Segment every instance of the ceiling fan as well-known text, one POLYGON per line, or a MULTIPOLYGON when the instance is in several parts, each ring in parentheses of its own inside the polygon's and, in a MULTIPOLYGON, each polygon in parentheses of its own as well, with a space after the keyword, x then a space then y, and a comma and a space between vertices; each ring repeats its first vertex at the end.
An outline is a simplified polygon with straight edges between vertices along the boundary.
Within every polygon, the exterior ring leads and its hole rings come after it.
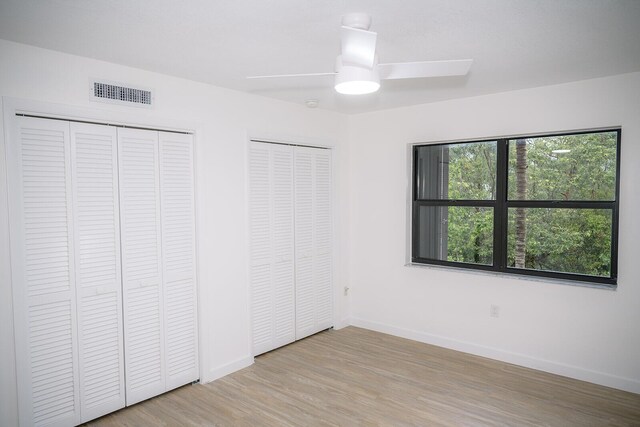
POLYGON ((405 79, 450 76, 462 76, 467 74, 473 62, 471 59, 394 63, 378 63, 378 58, 376 52, 377 33, 370 31, 371 17, 364 13, 352 13, 344 16, 342 20, 341 35, 341 54, 336 57, 335 72, 326 73, 294 74, 255 76, 246 77, 248 79, 256 79, 321 76, 328 75, 335 75, 335 89, 338 93, 351 95, 372 93, 378 90, 380 86, 380 80, 391 79, 405 79))

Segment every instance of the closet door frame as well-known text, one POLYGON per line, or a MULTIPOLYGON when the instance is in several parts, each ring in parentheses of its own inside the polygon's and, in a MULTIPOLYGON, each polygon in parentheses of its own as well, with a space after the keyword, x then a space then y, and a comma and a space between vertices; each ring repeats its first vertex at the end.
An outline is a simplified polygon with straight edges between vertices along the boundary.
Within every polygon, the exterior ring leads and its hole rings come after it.
MULTIPOLYGON (((194 210, 196 237, 198 233, 199 215, 197 152, 199 135, 204 134, 203 123, 192 121, 179 120, 160 116, 150 117, 148 112, 139 112, 135 109, 119 106, 99 109, 102 106, 88 107, 59 104, 12 97, 2 96, 2 110, 3 121, 0 125, 0 130, 3 134, 5 155, 5 159, 0 159, 4 164, 0 170, 11 169, 9 163, 12 159, 9 146, 16 129, 16 117, 29 116, 48 119, 72 121, 174 132, 189 133, 193 135, 194 210)), ((195 238, 196 292, 198 299, 198 314, 197 318, 198 342, 199 377, 201 381, 206 382, 212 379, 211 367, 206 365, 207 358, 205 352, 208 340, 203 327, 204 311, 199 308, 202 303, 200 284, 199 239, 195 238)), ((6 285, 13 296, 6 303, 6 307, 11 313, 9 327, 19 342, 20 338, 16 334, 24 325, 15 323, 16 318, 24 313, 19 313, 22 302, 20 292, 16 292, 16 273, 22 267, 12 258, 5 261, 10 271, 6 274, 11 279, 6 285)), ((8 205, 8 214, 9 224, 6 228, 7 236, 6 250, 9 251, 13 241, 21 241, 21 235, 14 230, 14 219, 19 213, 11 201, 8 205)), ((12 341, 10 348, 3 351, 15 354, 17 358, 6 361, 11 364, 7 369, 17 372, 22 363, 12 341)), ((24 400, 21 386, 16 385, 16 395, 8 397, 8 401, 15 399, 18 411, 15 415, 19 417, 24 400)), ((14 183, 12 178, 7 176, 7 190, 10 197, 14 183)))

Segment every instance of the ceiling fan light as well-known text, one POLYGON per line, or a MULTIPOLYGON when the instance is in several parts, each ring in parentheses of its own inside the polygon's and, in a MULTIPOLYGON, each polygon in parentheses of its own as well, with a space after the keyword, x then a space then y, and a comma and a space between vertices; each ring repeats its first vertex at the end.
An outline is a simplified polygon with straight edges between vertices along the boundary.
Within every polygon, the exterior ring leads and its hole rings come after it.
POLYGON ((380 80, 376 65, 371 69, 357 66, 342 64, 339 56, 338 58, 337 71, 335 79, 335 89, 338 93, 350 95, 356 95, 372 93, 377 91, 380 87, 380 80))
POLYGON ((379 89, 380 85, 379 83, 374 81, 358 80, 352 80, 339 83, 335 85, 335 89, 339 94, 354 95, 367 94, 375 92, 379 89))

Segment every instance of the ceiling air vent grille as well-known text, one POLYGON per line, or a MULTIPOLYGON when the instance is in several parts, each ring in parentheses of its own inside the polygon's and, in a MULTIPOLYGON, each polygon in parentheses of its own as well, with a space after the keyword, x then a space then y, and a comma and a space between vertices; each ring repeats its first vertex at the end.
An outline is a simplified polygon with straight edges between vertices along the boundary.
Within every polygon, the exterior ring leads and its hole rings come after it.
POLYGON ((92 94, 93 100, 98 101, 140 106, 147 107, 151 107, 153 99, 151 90, 142 89, 123 86, 118 84, 94 81, 93 83, 92 94))

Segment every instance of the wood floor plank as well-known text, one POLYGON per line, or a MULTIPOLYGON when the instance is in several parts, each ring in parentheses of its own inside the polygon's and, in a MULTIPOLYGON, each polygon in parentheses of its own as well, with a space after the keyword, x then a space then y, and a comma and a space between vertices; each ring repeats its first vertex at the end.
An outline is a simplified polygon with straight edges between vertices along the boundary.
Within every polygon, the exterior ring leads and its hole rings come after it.
POLYGON ((640 426, 640 395, 609 388, 354 327, 349 327, 338 331, 330 330, 257 357, 254 365, 208 384, 183 387, 91 422, 86 425, 115 427, 148 425, 163 426, 482 426, 640 426))

